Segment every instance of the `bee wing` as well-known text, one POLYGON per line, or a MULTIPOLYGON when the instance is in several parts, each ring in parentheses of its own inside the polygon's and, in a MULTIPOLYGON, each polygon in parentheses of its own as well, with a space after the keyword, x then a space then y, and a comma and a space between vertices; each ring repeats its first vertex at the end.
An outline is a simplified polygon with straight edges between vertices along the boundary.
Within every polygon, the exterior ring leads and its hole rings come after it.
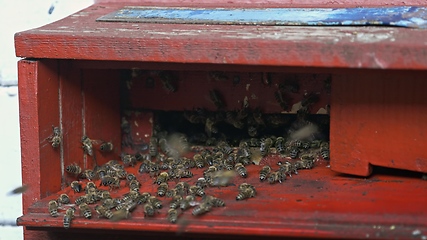
POLYGON ((195 201, 190 201, 189 204, 191 206, 195 206, 200 205, 200 203, 195 201))

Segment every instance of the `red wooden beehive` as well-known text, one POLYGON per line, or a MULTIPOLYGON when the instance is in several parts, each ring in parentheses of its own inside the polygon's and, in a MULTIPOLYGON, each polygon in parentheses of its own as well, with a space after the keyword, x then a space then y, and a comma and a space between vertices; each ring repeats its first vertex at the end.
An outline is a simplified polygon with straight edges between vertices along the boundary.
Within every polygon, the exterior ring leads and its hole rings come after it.
MULTIPOLYGON (((261 2, 238 3, 223 1, 194 3, 187 1, 150 3, 98 3, 65 19, 40 28, 20 33, 15 36, 17 56, 26 58, 19 62, 19 78, 23 183, 30 186, 23 196, 24 215, 18 219, 18 224, 25 226, 25 239, 113 238, 119 233, 129 238, 153 234, 169 237, 179 233, 184 238, 231 236, 235 237, 380 238, 420 238, 427 235, 427 182, 421 179, 421 173, 427 173, 427 139, 422 137, 427 133, 427 100, 425 96, 427 60, 425 49, 426 30, 376 27, 295 27, 128 23, 95 22, 97 18, 128 5, 232 7, 267 7, 261 2), (164 208, 155 218, 145 218, 140 208, 135 211, 130 219, 114 222, 100 218, 88 220, 77 214, 70 229, 64 231, 61 218, 50 217, 46 204, 64 191, 74 200, 76 196, 67 185, 76 178, 64 172, 65 166, 76 163, 85 168, 94 168, 94 159, 82 151, 81 137, 86 135, 93 139, 112 142, 116 149, 111 153, 95 152, 98 165, 117 158, 128 147, 120 147, 125 137, 122 128, 123 118, 130 123, 132 139, 137 143, 146 143, 152 134, 154 111, 186 111, 200 106, 214 112, 216 107, 209 98, 209 90, 215 89, 222 93, 227 110, 239 109, 246 97, 250 106, 260 107, 267 115, 283 111, 273 96, 283 79, 298 79, 301 91, 290 94, 293 103, 301 101, 305 93, 317 92, 319 100, 312 108, 313 113, 330 103, 330 162, 319 160, 314 169, 301 172, 284 183, 272 185, 259 182, 258 177, 245 179, 258 188, 258 197, 242 202, 234 201, 237 187, 209 188, 208 192, 224 199, 227 205, 198 218, 184 212, 182 224, 168 224, 164 208), (159 75, 166 71, 175 77, 177 92, 169 93, 163 89, 159 75), (59 148, 51 148, 52 126, 61 128, 62 142, 59 148), (372 166, 409 170, 405 171, 372 170, 372 166), (331 80, 330 90, 324 83, 331 80), (266 84, 266 78, 271 78, 271 84, 266 84)), ((145 183, 141 189, 153 193, 156 189, 150 176, 137 174, 140 181, 145 183)), ((296 7, 290 1, 269 3, 269 7, 296 7)), ((258 176, 259 166, 247 166, 250 176, 258 176)), ((306 7, 319 6, 325 2, 318 1, 297 5, 306 7)), ((115 194, 124 194, 126 186, 122 186, 115 194)), ((422 1, 411 1, 406 4, 421 5, 422 1)), ((245 180, 236 178, 234 184, 238 185, 245 180)), ((370 5, 383 5, 380 0, 370 5)), ((345 7, 352 7, 344 0, 345 7)))

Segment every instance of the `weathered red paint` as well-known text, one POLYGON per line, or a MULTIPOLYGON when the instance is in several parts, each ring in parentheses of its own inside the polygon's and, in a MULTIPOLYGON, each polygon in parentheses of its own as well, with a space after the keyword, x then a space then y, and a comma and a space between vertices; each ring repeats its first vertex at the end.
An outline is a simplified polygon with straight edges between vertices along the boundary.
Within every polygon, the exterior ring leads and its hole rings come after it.
MULTIPOLYGON (((28 189, 23 196, 23 214, 29 214, 28 209, 33 203, 54 193, 60 190, 61 183, 60 154, 59 149, 53 149, 49 140, 52 134, 52 126, 59 126, 58 84, 59 84, 57 71, 58 63, 56 60, 47 60, 43 62, 31 60, 22 60, 18 62, 19 108, 20 113, 22 176, 22 180, 23 184, 28 185, 28 189)), ((31 237, 31 232, 25 231, 24 235, 31 237)))
MULTIPOLYGON (((83 150, 81 140, 83 132, 83 124, 82 117, 83 101, 81 75, 81 70, 77 68, 73 67, 72 61, 62 61, 59 66, 60 84, 60 90, 61 116, 63 140, 62 148, 63 152, 63 168, 74 163, 84 167, 84 159, 82 156, 83 150)), ((64 172, 63 174, 64 178, 62 185, 66 186, 73 181, 73 176, 64 172)))
POLYGON ((86 135, 92 139, 98 141, 98 143, 94 145, 94 157, 86 156, 86 167, 91 168, 95 167, 95 163, 101 165, 110 160, 115 158, 121 154, 121 150, 120 105, 120 84, 119 86, 120 77, 118 71, 106 70, 101 71, 97 70, 86 70, 82 72, 82 80, 83 88, 82 93, 84 100, 84 117, 84 130, 86 135), (99 150, 100 142, 112 142, 114 147, 113 151, 104 153, 99 150))
POLYGON ((415 29, 375 27, 293 27, 267 26, 232 26, 185 24, 159 24, 95 22, 96 18, 118 9, 125 4, 97 4, 67 18, 40 28, 15 34, 16 56, 39 58, 128 61, 186 63, 237 64, 250 65, 332 67, 391 69, 425 69, 427 65, 427 54, 424 39, 427 39, 427 31, 415 29))
POLYGON ((385 72, 371 71, 358 73, 342 75, 335 75, 332 84, 333 89, 331 115, 331 166, 333 170, 344 173, 367 176, 371 173, 371 165, 410 170, 427 173, 427 154, 425 150, 427 143, 425 136, 427 132, 427 99, 425 95, 427 71, 389 71, 385 72))

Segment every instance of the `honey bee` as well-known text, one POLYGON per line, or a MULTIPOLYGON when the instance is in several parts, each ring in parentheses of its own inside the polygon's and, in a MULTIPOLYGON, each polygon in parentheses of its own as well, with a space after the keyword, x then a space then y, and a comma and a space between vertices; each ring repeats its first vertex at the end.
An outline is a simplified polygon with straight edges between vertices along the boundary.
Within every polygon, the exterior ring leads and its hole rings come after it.
POLYGON ((176 223, 178 218, 178 211, 172 208, 168 210, 168 214, 167 218, 170 223, 176 223))
POLYGON ((102 202, 102 206, 105 208, 110 209, 114 208, 118 205, 116 201, 113 200, 115 199, 109 198, 105 198, 107 199, 103 199, 102 202))
POLYGON ((179 208, 181 203, 183 199, 184 198, 180 195, 175 195, 175 197, 174 195, 170 204, 170 208, 175 209, 179 208))
POLYGON ((58 203, 63 204, 68 204, 70 203, 70 199, 68 195, 64 193, 63 194, 62 193, 58 199, 58 203))
POLYGON ((102 152, 110 152, 112 151, 114 147, 112 143, 110 142, 104 142, 100 145, 99 150, 102 152))
POLYGON ((295 167, 298 169, 309 169, 313 168, 314 163, 313 159, 308 159, 306 158, 304 159, 300 158, 302 159, 295 162, 295 167))
POLYGON ((94 189, 98 189, 97 188, 94 182, 88 182, 86 183, 85 192, 88 193, 88 190, 92 188, 94 189))
POLYGON ((174 79, 173 75, 169 72, 165 71, 161 71, 159 74, 163 88, 166 92, 172 92, 172 93, 177 91, 177 87, 174 84, 174 79))
POLYGON ((154 196, 150 196, 147 201, 149 203, 156 209, 161 209, 163 206, 161 200, 158 199, 154 196))
POLYGON ((255 137, 251 138, 250 138, 247 143, 249 143, 247 144, 251 147, 260 147, 261 145, 261 141, 257 138, 253 138, 255 137))
POLYGON ((78 175, 82 172, 82 169, 75 163, 71 165, 70 165, 65 168, 66 172, 73 174, 78 175))
POLYGON ((169 198, 173 198, 173 197, 178 195, 182 195, 184 193, 181 193, 175 188, 171 189, 170 189, 166 191, 165 196, 169 198))
POLYGON ((81 195, 83 196, 78 196, 80 197, 76 198, 75 203, 75 205, 79 206, 80 205, 87 202, 87 196, 85 195, 81 195))
POLYGON ((285 145, 285 141, 283 137, 278 137, 276 140, 275 146, 278 153, 279 152, 280 154, 284 154, 286 150, 285 145))
POLYGON ((231 147, 227 142, 223 141, 222 141, 218 143, 218 147, 223 153, 228 155, 232 153, 233 152, 233 148, 231 148, 231 147))
POLYGON ((187 193, 190 185, 186 182, 178 182, 175 187, 176 190, 181 193, 187 193))
POLYGON ((83 203, 79 205, 80 212, 82 213, 85 218, 90 219, 91 219, 92 215, 92 213, 89 207, 86 203, 83 203))
POLYGON ((244 165, 240 163, 236 163, 234 168, 235 170, 241 177, 246 178, 248 174, 247 171, 247 169, 243 166, 244 165))
POLYGON ((213 196, 204 195, 202 200, 205 202, 207 202, 213 206, 214 207, 225 207, 225 202, 221 199, 217 198, 213 196))
POLYGON ((270 151, 271 145, 272 147, 273 142, 271 138, 263 138, 262 140, 261 138, 261 143, 260 148, 261 156, 263 157, 267 156, 270 151))
POLYGON ((133 180, 136 180, 136 176, 135 175, 131 173, 127 173, 125 177, 127 182, 129 183, 133 180))
POLYGON ((206 134, 210 137, 213 135, 211 134, 217 134, 218 132, 218 130, 215 124, 216 124, 216 121, 214 120, 210 117, 206 119, 205 124, 205 130, 206 134))
POLYGON ((289 105, 285 99, 284 99, 282 91, 278 90, 274 92, 274 95, 277 102, 282 109, 282 110, 287 111, 289 109, 289 105))
POLYGON ((267 179, 270 184, 273 184, 277 182, 281 183, 285 181, 286 179, 286 174, 284 174, 284 173, 280 171, 275 171, 277 172, 272 172, 269 174, 267 179))
POLYGON ((135 156, 128 154, 122 154, 121 157, 121 159, 124 165, 127 166, 132 166, 132 167, 136 164, 136 160, 135 156))
POLYGON ((231 170, 233 170, 234 166, 233 162, 230 162, 226 160, 224 160, 223 164, 224 168, 230 171, 231 170))
POLYGON ((147 160, 144 160, 141 164, 138 171, 140 173, 146 173, 150 172, 150 165, 151 161, 147 160))
POLYGON ((152 157, 154 157, 158 155, 158 139, 156 137, 152 137, 150 138, 149 147, 149 155, 152 157))
POLYGON ((299 149, 295 147, 291 147, 289 153, 289 155, 291 159, 295 159, 297 158, 299 153, 299 149))
POLYGON ((155 212, 155 210, 152 204, 150 203, 146 203, 143 208, 144 208, 144 216, 146 217, 150 217, 154 216, 155 212))
POLYGON ((96 205, 98 206, 95 206, 95 210, 98 214, 99 215, 108 219, 110 219, 114 216, 113 212, 109 209, 104 207, 105 206, 100 205, 96 205))
POLYGON ((132 179, 129 183, 129 188, 132 192, 133 191, 139 192, 139 189, 141 185, 139 181, 135 179, 133 181, 132 179))
POLYGON ((302 107, 304 108, 308 108, 312 105, 319 101, 319 95, 312 92, 310 93, 305 93, 301 102, 302 107))
POLYGON ((243 183, 238 186, 238 190, 241 191, 247 188, 251 188, 255 189, 255 187, 248 183, 243 183))
POLYGON ((239 115, 235 112, 233 111, 229 111, 227 112, 226 113, 226 121, 233 126, 238 129, 243 129, 244 127, 244 122, 239 119, 238 118, 239 115))
POLYGON ((189 187, 189 194, 196 196, 196 195, 199 196, 204 196, 205 194, 205 193, 204 189, 195 185, 193 185, 189 187))
POLYGON ((219 71, 213 71, 208 73, 209 77, 209 78, 211 81, 215 81, 220 82, 228 80, 228 79, 227 75, 223 72, 219 71))
POLYGON ((197 124, 201 123, 205 121, 205 117, 201 115, 197 114, 197 112, 185 111, 183 115, 190 123, 197 124))
POLYGON ((123 202, 116 206, 116 211, 121 211, 125 210, 128 213, 132 211, 136 208, 137 204, 137 202, 131 199, 127 199, 129 200, 123 202))
POLYGON ((86 203, 88 204, 92 204, 96 202, 97 200, 98 202, 97 194, 95 193, 90 193, 86 194, 86 203))
POLYGON ((73 207, 71 207, 67 209, 63 219, 63 227, 67 229, 70 227, 72 219, 74 218, 75 208, 73 207))
POLYGON ((157 191, 157 195, 161 197, 165 196, 165 195, 168 190, 168 185, 165 181, 164 183, 162 183, 158 186, 157 191))
POLYGON ((110 186, 114 181, 113 177, 112 177, 109 175, 105 175, 102 179, 101 177, 101 182, 100 184, 104 186, 110 186))
POLYGON ((256 193, 256 192, 255 188, 251 187, 246 187, 239 191, 239 193, 236 197, 237 202, 238 201, 246 199, 255 197, 256 193))
POLYGON ((142 192, 144 193, 139 194, 137 198, 134 200, 136 201, 138 205, 140 205, 147 202, 149 198, 150 196, 151 198, 151 194, 147 192, 142 192))
POLYGON ((93 147, 92 140, 86 136, 83 136, 81 140, 83 151, 84 149, 84 152, 90 156, 93 156, 93 147))
POLYGON ((194 208, 192 212, 192 215, 197 216, 204 214, 210 211, 212 207, 212 204, 209 202, 202 202, 202 203, 194 208))
POLYGON ((266 125, 265 124, 265 121, 264 121, 262 112, 260 108, 256 108, 253 112, 252 115, 253 119, 257 125, 262 126, 266 125))
POLYGON ((176 170, 175 177, 178 178, 191 178, 193 177, 193 173, 191 171, 181 168, 180 168, 176 170))
POLYGON ((258 128, 254 125, 250 125, 249 127, 248 125, 248 129, 247 131, 249 136, 254 137, 256 137, 258 134, 258 128))
POLYGON ((93 170, 87 169, 85 170, 81 173, 81 177, 85 179, 88 179, 90 181, 94 179, 96 175, 95 174, 93 170))
POLYGON ((196 181, 195 185, 201 188, 204 188, 208 186, 208 183, 205 178, 200 178, 196 181))
POLYGON ((279 168, 279 171, 285 174, 286 175, 292 176, 290 175, 293 173, 298 174, 298 172, 295 164, 289 163, 291 162, 286 161, 286 162, 282 164, 279 168))
POLYGON ((310 142, 308 141, 304 141, 303 143, 302 141, 302 146, 300 146, 304 149, 309 149, 310 147, 310 142))
POLYGON ((82 185, 77 181, 73 181, 70 186, 71 186, 71 189, 75 190, 73 191, 79 193, 82 189, 82 185))
POLYGON ((328 160, 329 160, 330 155, 329 144, 328 142, 322 142, 320 146, 320 153, 323 159, 328 160))
POLYGON ((125 179, 127 176, 127 172, 123 169, 119 169, 115 172, 115 176, 121 179, 125 179))
POLYGON ((199 168, 203 168, 205 165, 205 160, 202 156, 201 154, 195 154, 193 157, 193 159, 198 169, 199 168))
POLYGON ((180 203, 180 209, 184 211, 185 210, 186 210, 195 204, 193 203, 195 200, 195 196, 191 195, 189 195, 185 197, 180 203))
POLYGON ((271 167, 267 165, 263 167, 260 172, 260 181, 262 181, 266 180, 268 175, 271 171, 271 167))
POLYGON ((58 148, 61 143, 61 132, 59 128, 60 127, 53 127, 53 135, 50 139, 51 144, 53 148, 58 148))
POLYGON ((225 107, 225 101, 224 103, 223 98, 219 91, 214 89, 209 91, 210 98, 213 103, 217 108, 218 109, 223 109, 221 108, 225 107))
POLYGON ((48 204, 48 208, 49 212, 52 217, 57 217, 59 216, 58 209, 58 204, 56 200, 50 200, 48 204))
POLYGON ((112 177, 111 179, 112 181, 110 185, 109 183, 110 189, 116 188, 120 188, 120 182, 121 182, 120 178, 116 177, 112 177))
POLYGON ((183 164, 186 169, 187 167, 187 169, 196 167, 196 163, 194 159, 184 158, 183 164))
POLYGON ((247 142, 242 142, 241 144, 240 142, 239 149, 238 153, 240 158, 246 158, 250 159, 252 155, 252 154, 250 150, 247 142))
POLYGON ((169 179, 169 174, 166 172, 162 172, 157 178, 155 182, 156 184, 161 185, 159 184, 164 183, 168 181, 169 179))

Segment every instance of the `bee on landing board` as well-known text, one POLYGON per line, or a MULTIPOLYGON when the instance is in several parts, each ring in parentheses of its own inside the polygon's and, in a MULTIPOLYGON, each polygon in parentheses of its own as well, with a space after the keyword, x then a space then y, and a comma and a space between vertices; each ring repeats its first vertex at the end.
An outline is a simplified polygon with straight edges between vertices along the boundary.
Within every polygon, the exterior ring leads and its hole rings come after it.
POLYGON ((67 229, 71 226, 72 219, 74 218, 75 210, 77 210, 73 207, 71 207, 67 209, 63 219, 63 227, 67 229))
POLYGON ((48 204, 48 208, 49 212, 52 217, 57 217, 59 216, 58 209, 58 204, 56 200, 50 200, 48 204))

